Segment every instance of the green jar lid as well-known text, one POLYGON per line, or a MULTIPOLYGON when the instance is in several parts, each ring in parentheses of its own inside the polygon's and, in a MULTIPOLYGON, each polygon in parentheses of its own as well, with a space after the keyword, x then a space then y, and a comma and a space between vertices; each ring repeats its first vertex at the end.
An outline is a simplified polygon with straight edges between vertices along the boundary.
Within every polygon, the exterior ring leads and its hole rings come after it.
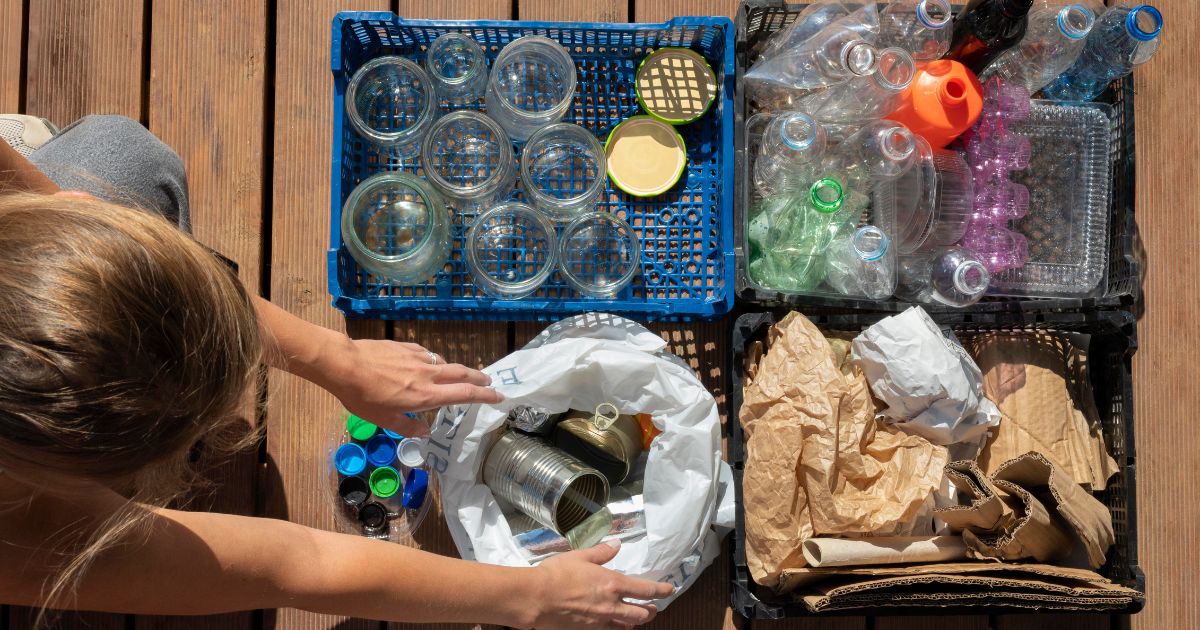
POLYGON ((355 440, 364 441, 369 439, 374 436, 378 429, 376 425, 361 418, 351 413, 347 419, 346 424, 346 429, 351 438, 355 440))
POLYGON ((372 493, 379 498, 387 498, 396 494, 401 488, 401 483, 398 471, 395 468, 388 466, 377 468, 371 472, 369 479, 369 483, 372 493))
POLYGON ((656 119, 672 125, 684 124, 697 120, 710 108, 718 93, 718 86, 715 72, 702 55, 690 49, 678 47, 665 47, 650 53, 640 64, 635 77, 635 89, 637 100, 645 112, 656 119))

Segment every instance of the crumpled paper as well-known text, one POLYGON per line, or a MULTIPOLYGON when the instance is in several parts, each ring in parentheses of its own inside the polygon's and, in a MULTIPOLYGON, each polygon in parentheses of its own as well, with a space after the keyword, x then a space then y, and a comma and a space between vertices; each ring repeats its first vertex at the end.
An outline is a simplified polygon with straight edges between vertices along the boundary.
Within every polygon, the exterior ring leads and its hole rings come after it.
POLYGON ((918 435, 938 445, 964 445, 951 451, 956 459, 974 459, 982 446, 989 429, 999 424, 1001 417, 999 409, 983 395, 981 370, 952 335, 946 336, 921 307, 913 307, 900 314, 882 319, 854 339, 852 357, 865 374, 876 397, 888 406, 880 412, 903 431, 918 435))
POLYGON ((1087 371, 1087 336, 1040 333, 997 333, 977 336, 970 344, 984 377, 983 390, 986 396, 997 404, 1004 417, 978 458, 979 465, 988 474, 994 473, 1000 464, 1029 451, 1040 452, 1086 489, 1103 491, 1108 479, 1119 470, 1116 461, 1108 454, 1087 371))
POLYGON ((743 485, 748 566, 756 582, 773 588, 787 569, 807 566, 801 551, 804 540, 819 535, 871 535, 890 536, 932 533, 916 530, 919 515, 930 506, 934 489, 940 484, 948 457, 947 450, 875 419, 875 407, 863 373, 846 356, 849 344, 842 340, 828 341, 808 319, 794 311, 770 329, 769 348, 745 385, 740 420, 745 433, 747 453, 743 485))

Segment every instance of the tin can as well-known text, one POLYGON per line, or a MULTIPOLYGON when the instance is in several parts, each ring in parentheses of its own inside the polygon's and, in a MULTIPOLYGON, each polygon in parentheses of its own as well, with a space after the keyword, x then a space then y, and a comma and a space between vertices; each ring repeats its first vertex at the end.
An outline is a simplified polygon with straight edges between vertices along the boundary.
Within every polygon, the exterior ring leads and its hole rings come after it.
POLYGON ((609 492, 608 481, 600 472, 561 450, 539 439, 510 431, 503 434, 492 448, 485 460, 483 472, 484 482, 498 497, 545 526, 564 534, 604 507, 608 500, 609 492))

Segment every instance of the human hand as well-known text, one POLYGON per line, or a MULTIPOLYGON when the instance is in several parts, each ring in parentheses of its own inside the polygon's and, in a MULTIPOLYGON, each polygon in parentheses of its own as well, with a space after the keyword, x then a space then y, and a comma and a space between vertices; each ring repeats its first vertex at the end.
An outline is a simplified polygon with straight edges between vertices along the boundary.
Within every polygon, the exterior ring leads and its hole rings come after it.
POLYGON ((333 370, 335 377, 325 386, 340 400, 347 410, 369 421, 407 436, 426 435, 430 429, 425 423, 407 416, 405 412, 428 410, 451 404, 470 403, 499 403, 504 397, 490 386, 490 377, 483 373, 459 364, 448 364, 441 357, 417 344, 382 340, 353 340, 350 351, 339 357, 340 368, 333 370))
POLYGON ((536 612, 528 627, 544 630, 583 628, 629 628, 649 622, 657 614, 654 604, 630 604, 624 599, 653 600, 668 596, 675 590, 671 584, 629 577, 600 566, 615 557, 620 547, 619 540, 559 555, 544 561, 535 569, 543 580, 536 612))

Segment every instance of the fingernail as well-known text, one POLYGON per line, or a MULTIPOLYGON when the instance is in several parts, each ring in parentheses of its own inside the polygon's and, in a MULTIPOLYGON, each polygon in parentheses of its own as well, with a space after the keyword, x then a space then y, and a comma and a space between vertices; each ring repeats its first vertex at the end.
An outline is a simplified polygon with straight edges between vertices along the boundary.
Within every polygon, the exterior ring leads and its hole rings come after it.
POLYGON ((614 539, 605 543, 615 550, 620 550, 621 546, 621 539, 614 539))

